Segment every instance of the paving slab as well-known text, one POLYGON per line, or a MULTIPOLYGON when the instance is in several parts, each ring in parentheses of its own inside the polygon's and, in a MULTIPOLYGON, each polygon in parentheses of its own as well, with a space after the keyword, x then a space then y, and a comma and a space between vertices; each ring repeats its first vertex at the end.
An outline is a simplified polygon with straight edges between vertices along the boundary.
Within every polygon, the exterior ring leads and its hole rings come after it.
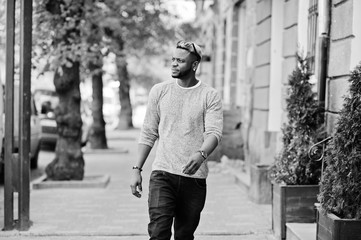
MULTIPOLYGON (((130 181, 133 166, 136 160, 137 152, 137 142, 139 130, 112 132, 108 144, 113 149, 120 148, 122 153, 117 154, 105 151, 94 152, 90 154, 84 153, 86 176, 108 175, 110 180, 105 188, 57 188, 31 189, 30 214, 32 225, 29 231, 0 231, 0 238, 13 239, 35 239, 60 240, 67 239, 71 240, 96 239, 112 240, 117 239, 125 239, 134 240, 147 239, 148 210, 147 206, 148 184, 152 161, 154 157, 154 150, 152 150, 149 160, 145 163, 143 174, 143 196, 139 199, 132 195, 130 189, 130 181)), ((249 240, 274 240, 271 230, 271 205, 259 205, 251 202, 245 189, 236 184, 233 175, 223 164, 210 162, 210 173, 207 181, 208 189, 206 205, 202 213, 201 221, 196 233, 196 240, 212 240, 217 239, 232 240, 236 239, 249 240)), ((39 172, 54 158, 54 153, 41 151, 39 158, 39 172)), ((3 227, 3 209, 0 209, 0 227, 3 227)), ((16 208, 14 215, 17 216, 16 208)))
POLYGON ((39 178, 34 180, 31 185, 32 189, 39 189, 60 188, 76 188, 80 189, 85 188, 105 188, 108 184, 110 180, 110 176, 106 174, 104 175, 91 175, 93 176, 86 175, 82 181, 77 180, 59 181, 48 180, 46 174, 45 174, 40 177, 39 178))

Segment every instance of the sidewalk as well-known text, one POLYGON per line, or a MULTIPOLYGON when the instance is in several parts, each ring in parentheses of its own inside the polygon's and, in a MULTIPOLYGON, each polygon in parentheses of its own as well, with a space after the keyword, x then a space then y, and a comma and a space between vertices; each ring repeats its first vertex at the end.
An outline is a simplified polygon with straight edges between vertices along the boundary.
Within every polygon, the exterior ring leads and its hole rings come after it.
MULTIPOLYGON (((33 223, 29 231, 24 232, 12 231, 0 231, 0 239, 4 238, 9 239, 77 240, 93 239, 106 240, 139 240, 148 239, 147 232, 148 217, 147 208, 148 183, 152 159, 154 155, 154 150, 144 167, 143 176, 143 197, 138 199, 131 195, 129 184, 130 184, 131 168, 134 164, 137 148, 138 130, 116 131, 107 133, 109 150, 84 151, 84 158, 86 163, 85 176, 104 175, 109 175, 111 179, 106 188, 84 188, 68 189, 64 188, 36 189, 31 189, 30 218, 33 223)), ((207 181, 208 187, 207 201, 195 239, 200 240, 234 240, 238 239, 247 240, 274 240, 271 231, 271 206, 254 204, 248 200, 245 190, 235 183, 234 178, 223 164, 211 162, 209 177, 207 181)), ((41 152, 39 160, 40 169, 45 167, 53 158, 54 152, 41 152)), ((0 227, 3 227, 3 205, 1 211, 0 227)))

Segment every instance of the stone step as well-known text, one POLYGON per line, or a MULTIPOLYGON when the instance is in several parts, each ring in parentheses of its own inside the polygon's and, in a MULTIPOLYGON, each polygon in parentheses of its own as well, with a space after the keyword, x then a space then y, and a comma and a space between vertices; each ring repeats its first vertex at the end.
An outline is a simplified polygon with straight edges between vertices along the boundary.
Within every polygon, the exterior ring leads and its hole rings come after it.
POLYGON ((316 240, 316 223, 287 223, 286 226, 286 240, 316 240))

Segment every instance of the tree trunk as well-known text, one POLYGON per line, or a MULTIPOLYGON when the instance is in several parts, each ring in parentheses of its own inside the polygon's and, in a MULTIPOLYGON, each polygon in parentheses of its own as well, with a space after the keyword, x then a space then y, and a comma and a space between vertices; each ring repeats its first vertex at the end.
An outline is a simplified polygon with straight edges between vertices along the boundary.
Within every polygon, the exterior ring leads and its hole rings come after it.
POLYGON ((103 88, 102 75, 101 66, 97 67, 101 70, 96 72, 92 76, 92 88, 93 92, 92 95, 93 99, 92 104, 92 110, 93 122, 90 130, 89 137, 90 147, 93 149, 104 149, 108 148, 107 143, 105 127, 105 123, 103 115, 103 88))
POLYGON ((61 74, 57 71, 54 77, 54 85, 59 98, 59 104, 55 110, 56 121, 57 123, 58 138, 55 151, 55 159, 47 165, 46 170, 47 178, 51 180, 82 180, 84 175, 84 163, 83 154, 81 148, 81 135, 82 121, 80 113, 80 106, 81 98, 79 86, 80 81, 79 68, 79 62, 73 62, 72 67, 67 67, 63 66, 61 74))
POLYGON ((133 128, 132 117, 132 109, 129 92, 130 88, 130 81, 128 72, 127 67, 127 63, 125 57, 126 56, 119 56, 119 54, 116 58, 116 62, 119 82, 119 97, 121 106, 121 110, 119 116, 119 123, 117 127, 117 129, 129 129, 133 128))
POLYGON ((88 23, 86 25, 86 31, 85 35, 88 46, 88 60, 87 65, 91 75, 92 79, 92 116, 93 120, 89 131, 88 140, 90 144, 91 149, 104 149, 108 148, 107 143, 105 127, 105 123, 103 115, 103 81, 102 76, 103 60, 103 56, 101 52, 102 44, 103 33, 99 25, 100 23, 98 20, 96 12, 100 10, 96 5, 94 0, 86 0, 85 3, 86 9, 85 14, 85 18, 88 23))

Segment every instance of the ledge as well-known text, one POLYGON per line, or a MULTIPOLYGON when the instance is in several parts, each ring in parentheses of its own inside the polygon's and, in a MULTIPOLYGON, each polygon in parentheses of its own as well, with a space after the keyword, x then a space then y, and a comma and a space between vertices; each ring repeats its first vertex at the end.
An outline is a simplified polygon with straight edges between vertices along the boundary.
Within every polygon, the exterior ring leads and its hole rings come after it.
POLYGON ((287 223, 286 225, 287 231, 286 235, 288 240, 311 240, 316 239, 316 223, 287 223))
POLYGON ((110 181, 110 176, 108 175, 95 175, 85 176, 83 180, 79 181, 78 180, 60 181, 47 181, 46 175, 43 175, 31 183, 33 189, 37 190, 38 189, 44 189, 65 188, 105 188, 108 184, 110 181))
POLYGON ((86 147, 82 149, 84 154, 105 154, 103 153, 110 154, 125 154, 129 152, 128 149, 120 148, 116 148, 98 149, 93 149, 86 147))

